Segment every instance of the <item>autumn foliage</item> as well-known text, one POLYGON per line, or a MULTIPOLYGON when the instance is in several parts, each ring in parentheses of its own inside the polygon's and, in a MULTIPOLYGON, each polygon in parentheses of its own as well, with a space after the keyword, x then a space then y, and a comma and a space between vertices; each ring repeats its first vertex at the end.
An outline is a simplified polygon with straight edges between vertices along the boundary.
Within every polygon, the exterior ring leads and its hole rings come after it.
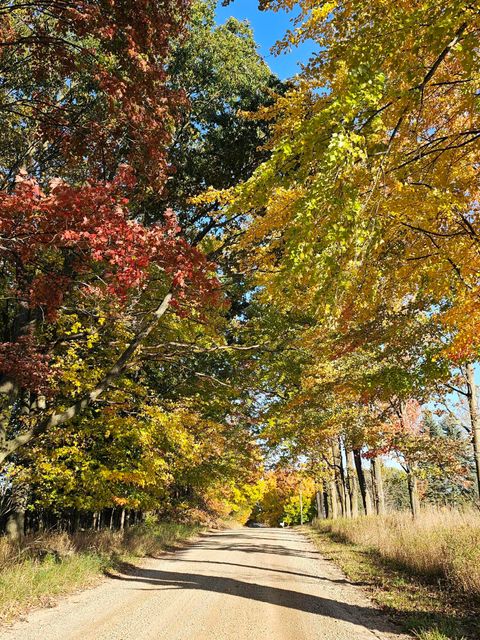
MULTIPOLYGON (((0 10, 0 109, 5 126, 0 143, 0 277, 2 328, 0 339, 0 453, 9 508, 6 515, 20 533, 15 519, 29 503, 44 520, 73 509, 80 519, 110 508, 111 522, 121 528, 147 508, 184 520, 199 516, 210 522, 219 516, 252 508, 248 483, 256 484, 261 468, 257 444, 237 416, 238 389, 219 379, 234 369, 225 315, 228 307, 219 279, 218 248, 223 233, 207 220, 207 232, 201 233, 202 215, 179 210, 179 201, 187 209, 182 184, 204 185, 206 168, 194 162, 195 127, 216 128, 215 114, 187 101, 187 90, 197 100, 191 82, 204 82, 203 91, 238 106, 245 83, 242 75, 207 80, 203 73, 191 79, 189 67, 207 65, 212 53, 220 70, 237 65, 223 45, 249 51, 245 74, 251 69, 258 80, 257 100, 271 76, 251 44, 251 34, 238 24, 217 32, 213 26, 213 4, 178 0, 10 3, 0 10), (175 183, 172 157, 188 169, 175 183), (192 121, 179 147, 175 135, 189 117, 192 121), (217 388, 229 390, 208 397, 217 388), (194 37, 195 47, 188 45, 188 36, 194 37)), ((244 132, 244 146, 255 150, 257 131, 244 132)), ((232 112, 224 136, 233 136, 238 117, 232 112)), ((223 149, 213 149, 216 164, 221 166, 223 149)))
MULTIPOLYGON (((2 90, 14 96, 9 106, 17 116, 18 127, 22 119, 35 128, 33 145, 43 145, 55 156, 60 156, 71 172, 83 165, 83 175, 92 178, 112 179, 117 169, 119 158, 133 167, 137 176, 152 189, 162 188, 169 171, 166 150, 170 140, 178 106, 186 99, 182 94, 169 88, 167 80, 167 63, 172 40, 182 37, 189 0, 142 0, 138 2, 100 1, 60 2, 46 0, 27 4, 11 3, 3 9, 0 30, 2 45, 0 55, 7 81, 2 90), (26 60, 28 80, 15 73, 16 65, 26 60)), ((57 165, 59 157, 48 159, 57 165)), ((38 162, 43 165, 45 158, 40 155, 38 162)))
POLYGON ((276 0, 259 4, 263 10, 294 10, 291 28, 275 47, 278 53, 311 41, 315 51, 292 81, 280 83, 261 60, 249 26, 233 19, 216 26, 214 0, 86 0, 79 2, 43 0, 31 3, 8 3, 0 12, 0 112, 5 124, 0 141, 0 414, 0 450, 9 488, 47 517, 54 510, 72 510, 69 518, 104 517, 123 527, 126 512, 153 510, 182 520, 201 512, 207 520, 257 509, 270 523, 299 521, 299 485, 305 488, 305 509, 331 517, 383 513, 388 507, 382 468, 385 457, 397 461, 413 515, 443 481, 448 501, 473 500, 475 484, 480 488, 480 419, 475 377, 480 341, 479 183, 480 119, 478 104, 480 14, 473 4, 458 2, 276 0), (268 462, 272 472, 264 473, 260 444, 268 462))

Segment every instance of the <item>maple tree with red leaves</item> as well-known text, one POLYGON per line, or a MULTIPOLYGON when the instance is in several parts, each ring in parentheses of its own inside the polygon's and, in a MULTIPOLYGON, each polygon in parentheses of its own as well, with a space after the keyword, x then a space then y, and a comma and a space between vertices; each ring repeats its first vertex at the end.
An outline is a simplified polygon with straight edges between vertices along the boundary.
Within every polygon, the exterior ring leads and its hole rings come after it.
POLYGON ((2 162, 5 189, 0 194, 0 260, 2 275, 4 330, 0 350, 0 392, 6 400, 6 426, 1 433, 0 458, 5 459, 37 434, 69 420, 98 399, 125 368, 169 308, 181 317, 221 300, 214 265, 183 237, 174 213, 167 209, 160 223, 145 227, 136 211, 146 192, 162 190, 168 173, 167 153, 178 106, 184 102, 183 94, 168 87, 167 66, 170 44, 182 36, 188 0, 112 2, 40 2, 8 6, 2 10, 0 62, 7 71, 5 89, 11 97, 9 107, 16 112, 8 133, 23 129, 24 143, 11 163, 2 162), (53 375, 49 363, 59 344, 55 323, 68 305, 75 306, 80 298, 87 304, 102 304, 106 315, 111 312, 133 335, 122 352, 112 354, 114 365, 105 369, 103 377, 68 409, 55 410, 53 375), (12 408, 21 396, 30 420, 12 429, 12 408), (14 75, 10 55, 16 61, 27 60, 32 85, 14 75), (154 309, 134 311, 146 293, 154 309))
POLYGON ((405 401, 395 401, 379 415, 376 430, 372 432, 368 450, 364 452, 363 457, 374 461, 380 456, 393 456, 401 466, 406 473, 412 516, 417 517, 420 507, 420 481, 424 469, 432 469, 444 474, 447 470, 449 477, 460 477, 466 473, 460 458, 465 449, 465 442, 451 439, 431 434, 425 420, 425 414, 420 403, 412 398, 405 401))
POLYGON ((0 66, 4 80, 1 91, 5 96, 0 108, 6 118, 13 119, 16 130, 8 165, 1 167, 5 183, 11 183, 23 164, 43 177, 50 167, 85 177, 112 180, 120 163, 127 162, 134 168, 136 174, 149 189, 162 189, 169 172, 166 150, 171 140, 177 110, 185 101, 184 93, 169 86, 167 70, 171 43, 183 35, 189 0, 140 0, 136 3, 113 0, 45 0, 28 3, 10 3, 0 9, 0 66))
MULTIPOLYGON (((86 403, 77 406, 73 414, 97 399, 123 370, 132 356, 171 305, 180 314, 186 314, 194 307, 219 300, 218 282, 214 274, 214 266, 207 261, 203 254, 184 239, 172 211, 166 212, 164 223, 147 227, 129 217, 128 201, 123 190, 132 186, 131 172, 125 166, 112 183, 90 183, 75 188, 59 180, 53 181, 48 192, 42 190, 35 179, 19 175, 15 192, 0 195, 0 257, 4 272, 8 274, 6 290, 13 302, 10 306, 10 340, 0 344, 1 391, 8 394, 24 391, 37 394, 44 393, 48 376, 48 353, 51 347, 44 335, 39 339, 44 345, 35 346, 36 334, 45 331, 43 325, 53 322, 65 299, 76 289, 80 289, 84 297, 102 298, 122 308, 132 290, 137 294, 147 287, 151 268, 155 267, 164 277, 163 281, 168 290, 158 307, 139 328, 134 338, 105 377, 89 395, 86 403)), ((62 412, 61 416, 54 414, 36 424, 31 437, 48 424, 62 422, 71 416, 62 412)), ((4 445, 4 453, 14 451, 14 443, 4 445)))
POLYGON ((130 218, 127 199, 122 192, 125 186, 131 186, 131 172, 125 166, 112 183, 91 183, 75 188, 60 180, 52 181, 49 192, 45 193, 34 179, 23 176, 17 177, 17 187, 12 194, 0 193, 0 232, 2 240, 0 251, 5 263, 10 262, 16 273, 15 291, 28 303, 29 308, 40 310, 47 319, 53 319, 63 297, 78 277, 82 276, 85 293, 99 295, 111 294, 123 299, 133 287, 138 289, 148 276, 148 268, 153 263, 160 267, 170 276, 178 299, 183 299, 192 282, 196 285, 191 289, 197 296, 210 290, 212 281, 205 275, 210 267, 198 250, 190 246, 180 235, 180 228, 172 211, 166 211, 163 225, 158 224, 148 227, 130 218), (104 264, 101 273, 94 268, 95 263, 104 264))

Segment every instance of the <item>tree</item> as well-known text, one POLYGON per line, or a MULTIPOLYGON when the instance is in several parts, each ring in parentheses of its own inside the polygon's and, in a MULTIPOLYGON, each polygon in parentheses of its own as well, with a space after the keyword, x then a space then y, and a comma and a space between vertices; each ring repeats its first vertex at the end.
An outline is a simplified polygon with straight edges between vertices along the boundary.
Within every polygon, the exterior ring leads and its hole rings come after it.
POLYGON ((1 455, 2 461, 40 432, 74 418, 78 413, 97 400, 125 368, 172 303, 178 312, 191 311, 198 301, 216 289, 213 268, 196 249, 192 248, 178 234, 179 229, 172 214, 168 214, 165 226, 148 229, 128 219, 127 202, 119 189, 125 182, 123 172, 112 184, 71 187, 62 182, 52 183, 49 193, 44 193, 34 179, 21 178, 14 194, 4 194, 0 202, 0 223, 3 234, 2 248, 5 333, 6 341, 1 344, 2 392, 5 398, 1 455), (153 312, 147 313, 143 322, 132 326, 133 336, 108 369, 104 370, 84 397, 72 401, 69 408, 52 409, 54 395, 47 361, 54 356, 61 357, 62 337, 52 334, 59 311, 80 296, 95 314, 95 300, 102 297, 114 309, 134 286, 140 294, 134 304, 148 294, 151 271, 163 280, 163 292, 153 312), (47 409, 46 395, 52 396, 47 409))
POLYGON ((169 144, 178 106, 184 102, 184 96, 169 85, 167 69, 172 43, 183 35, 189 2, 181 0, 142 0, 138 2, 106 2, 102 0, 86 0, 80 4, 68 1, 60 3, 48 0, 44 2, 9 3, 2 10, 0 63, 2 70, 2 116, 5 128, 1 154, 3 188, 8 187, 22 168, 44 180, 56 175, 75 180, 94 179, 113 180, 120 163, 128 163, 143 186, 150 189, 162 188, 168 174, 166 151, 169 144))
MULTIPOLYGON (((197 303, 185 293, 190 289, 197 301, 216 288, 212 265, 180 235, 174 214, 167 212, 165 224, 146 227, 135 219, 135 209, 143 199, 146 179, 150 189, 159 189, 165 181, 166 155, 177 104, 183 101, 181 94, 168 87, 165 62, 171 41, 179 36, 184 22, 179 3, 147 2, 138 7, 128 3, 109 12, 102 3, 86 4, 82 15, 71 5, 8 7, 5 12, 3 52, 12 53, 17 64, 25 57, 33 70, 33 88, 2 53, 7 65, 6 92, 17 97, 20 110, 8 123, 12 138, 21 130, 26 145, 31 134, 35 142, 27 167, 39 177, 19 173, 14 191, 1 193, 0 214, 4 335, 0 351, 1 385, 3 396, 1 450, 2 461, 45 429, 62 425, 98 399, 127 366, 171 306, 177 314, 193 313, 197 303), (66 322, 77 304, 98 335, 108 319, 117 321, 120 312, 130 337, 97 374, 83 396, 69 399, 57 391, 47 362, 60 359, 67 346, 59 321, 66 322), (56 162, 43 164, 35 159, 35 152, 50 146, 56 162), (101 126, 103 135, 85 135, 84 112, 94 132, 101 126), (54 97, 62 94, 61 86, 68 87, 66 104, 56 105, 54 97), (64 173, 64 178, 49 179, 53 171, 64 173), (89 108, 83 108, 84 90, 89 97, 89 108), (27 18, 32 22, 28 33, 23 32, 27 18), (76 171, 83 161, 87 174, 76 171), (134 143, 127 150, 121 139, 134 143), (66 135, 54 134, 58 125, 66 135), (129 21, 131 33, 122 28, 129 21), (132 313, 144 315, 141 322, 132 313), (103 309, 95 302, 101 297, 103 309), (99 153, 104 164, 99 169, 99 153), (46 66, 49 51, 53 56, 46 66), (147 302, 150 310, 140 308, 147 302), (77 169, 70 171, 72 161, 77 169)), ((18 159, 7 165, 6 185, 18 166, 18 159)), ((75 337, 88 343, 88 330, 75 337)), ((66 342, 76 340, 72 331, 66 342)))
POLYGON ((432 432, 430 421, 424 419, 421 408, 418 402, 411 400, 407 402, 401 402, 397 411, 397 420, 393 414, 388 422, 384 424, 379 446, 381 451, 394 453, 406 474, 411 510, 413 517, 417 517, 420 507, 419 480, 428 469, 432 473, 446 474, 451 477, 463 475, 464 469, 461 460, 461 456, 464 451, 464 442, 439 436, 432 432))
POLYGON ((261 149, 267 138, 268 126, 243 115, 273 102, 274 91, 282 91, 282 85, 261 57, 251 29, 247 23, 230 18, 223 24, 217 25, 215 21, 215 0, 196 1, 191 8, 188 39, 177 44, 169 70, 174 85, 178 91, 184 91, 189 101, 182 107, 168 159, 174 168, 163 202, 158 206, 161 213, 168 205, 175 210, 183 227, 193 225, 192 234, 204 236, 214 228, 223 230, 227 221, 218 216, 218 206, 193 207, 190 200, 202 193, 208 185, 223 190, 249 178, 260 162, 268 157, 266 150, 261 149))
POLYGON ((305 522, 312 517, 310 513, 314 510, 315 486, 311 478, 305 477, 302 473, 290 468, 277 468, 268 474, 265 481, 265 490, 262 498, 254 512, 259 521, 266 523, 270 526, 277 526, 282 522, 288 525, 295 524, 300 524, 302 509, 305 522), (300 490, 303 494, 300 500, 300 490))
POLYGON ((433 437, 442 437, 456 441, 462 445, 458 451, 458 473, 449 473, 443 468, 433 468, 429 466, 423 470, 423 477, 426 484, 425 497, 427 501, 437 505, 446 505, 461 506, 472 501, 475 491, 475 471, 471 454, 465 447, 466 439, 457 420, 448 415, 443 417, 440 421, 436 420, 434 414, 426 413, 424 419, 425 426, 433 437))
MULTIPOLYGON (((414 4, 343 2, 332 3, 276 1, 261 3, 272 10, 299 8, 293 29, 278 46, 279 51, 310 37, 319 48, 294 85, 270 107, 259 111, 258 120, 272 118, 271 155, 244 184, 225 192, 208 192, 204 199, 223 203, 226 216, 249 215, 239 244, 247 265, 256 265, 257 296, 262 302, 279 308, 283 314, 304 313, 316 327, 306 331, 296 343, 316 354, 317 361, 300 376, 301 392, 284 403, 310 420, 314 408, 322 414, 315 424, 329 424, 332 433, 341 431, 340 418, 354 402, 361 402, 364 427, 359 442, 368 443, 372 453, 384 435, 384 424, 400 426, 403 405, 429 400, 437 383, 449 381, 454 363, 471 362, 478 352, 478 176, 474 168, 478 154, 478 111, 474 88, 479 66, 474 44, 479 25, 478 9, 466 3, 434 3, 429 0, 414 4), (434 341, 422 337, 422 326, 434 341), (346 402, 337 400, 340 388, 346 402)), ((412 459, 424 452, 424 436, 404 433, 398 441, 412 459)), ((356 429, 344 424, 345 432, 356 429)))
MULTIPOLYGON (((155 33, 133 33, 132 51, 124 50, 123 34, 112 44, 110 29, 97 31, 99 24, 86 18, 81 38, 73 26, 50 75, 42 74, 43 94, 62 97, 61 86, 67 86, 62 125, 69 130, 66 144, 49 128, 40 148, 33 148, 25 164, 33 177, 22 171, 16 185, 2 193, 3 275, 5 333, 1 347, 3 454, 14 462, 16 488, 26 488, 37 509, 67 513, 82 506, 101 514, 101 509, 156 509, 169 516, 197 508, 215 513, 248 505, 246 483, 256 483, 262 464, 251 436, 250 407, 238 368, 250 350, 237 335, 238 313, 247 288, 242 277, 232 282, 219 248, 233 232, 217 219, 204 223, 207 210, 197 211, 188 201, 215 174, 223 187, 248 176, 264 153, 256 150, 266 128, 241 117, 237 112, 271 101, 270 88, 277 83, 257 52, 250 29, 232 20, 224 27, 213 26, 214 3, 197 2, 187 25, 181 4, 151 3, 164 17, 171 8, 173 21, 163 26, 152 13, 143 24, 157 30, 158 42, 150 42, 155 33), (114 101, 115 83, 128 66, 121 56, 137 55, 144 45, 146 70, 128 70, 127 94, 114 101), (233 301, 229 309, 222 302, 214 265, 205 257, 199 245, 222 261, 223 279, 233 301), (176 424, 177 457, 165 449, 167 420, 176 424), (99 58, 84 61, 73 41, 73 34, 99 58), (83 137, 84 127, 103 125, 102 136, 83 137), (134 121, 156 111, 155 127, 134 121), (105 86, 96 83, 97 73, 113 74, 105 86), (163 419, 151 417, 153 397, 163 419), (169 173, 168 190, 162 188, 169 173), (179 170, 169 171, 173 161, 179 170)), ((11 122, 12 139, 19 133, 18 122, 22 121, 21 144, 38 135, 44 121, 54 115, 38 111, 34 120, 24 114, 11 122)), ((62 17, 40 12, 35 29, 49 29, 53 36, 42 44, 47 49, 63 28, 62 17)), ((25 76, 7 78, 34 103, 39 79, 29 85, 25 76)), ((103 18, 117 30, 134 5, 130 3, 103 18)), ((25 60, 43 66, 45 51, 33 40, 24 43, 34 52, 25 60)), ((11 20, 20 30, 23 17, 16 13, 11 20)))
MULTIPOLYGON (((478 153, 477 108, 473 90, 477 69, 473 43, 478 25, 478 12, 469 4, 438 5, 427 0, 414 6, 407 4, 400 8, 394 3, 297 3, 300 11, 295 30, 287 35, 280 48, 311 38, 321 46, 297 85, 259 117, 275 116, 271 156, 243 186, 222 196, 232 216, 241 211, 252 212, 252 221, 241 243, 263 264, 257 280, 270 301, 280 297, 290 306, 314 305, 317 317, 333 323, 346 316, 372 318, 386 304, 390 309, 403 300, 414 299, 419 307, 438 316, 452 335, 448 352, 456 361, 475 358, 477 325, 477 176, 471 169, 478 153), (383 25, 395 25, 387 34, 383 25)), ((293 5, 286 2, 270 2, 263 5, 276 9, 293 5)))

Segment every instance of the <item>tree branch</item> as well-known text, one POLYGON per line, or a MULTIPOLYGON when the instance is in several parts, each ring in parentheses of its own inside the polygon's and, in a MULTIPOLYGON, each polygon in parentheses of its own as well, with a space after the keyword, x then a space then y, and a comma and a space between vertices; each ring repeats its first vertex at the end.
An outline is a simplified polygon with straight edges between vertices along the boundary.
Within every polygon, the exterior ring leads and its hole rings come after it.
POLYGON ((35 437, 54 427, 61 425, 69 421, 90 406, 110 387, 114 380, 120 376, 137 350, 156 327, 159 321, 168 309, 173 296, 170 290, 150 318, 145 322, 127 347, 104 377, 92 391, 62 412, 55 413, 40 422, 27 432, 22 433, 6 442, 0 451, 0 464, 11 454, 29 442, 35 437))

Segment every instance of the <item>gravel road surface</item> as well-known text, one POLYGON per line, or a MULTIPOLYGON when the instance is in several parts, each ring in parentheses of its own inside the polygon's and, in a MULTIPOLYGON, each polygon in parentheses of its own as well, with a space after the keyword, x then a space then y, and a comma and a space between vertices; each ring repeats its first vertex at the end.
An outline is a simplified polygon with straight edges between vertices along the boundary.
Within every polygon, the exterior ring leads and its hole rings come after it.
POLYGON ((302 535, 290 529, 241 529, 209 534, 188 548, 176 553, 145 561, 140 568, 109 578, 97 587, 66 598, 53 608, 36 611, 0 633, 1 640, 345 640, 404 639, 373 606, 361 589, 349 583, 335 565, 324 559, 302 535))

